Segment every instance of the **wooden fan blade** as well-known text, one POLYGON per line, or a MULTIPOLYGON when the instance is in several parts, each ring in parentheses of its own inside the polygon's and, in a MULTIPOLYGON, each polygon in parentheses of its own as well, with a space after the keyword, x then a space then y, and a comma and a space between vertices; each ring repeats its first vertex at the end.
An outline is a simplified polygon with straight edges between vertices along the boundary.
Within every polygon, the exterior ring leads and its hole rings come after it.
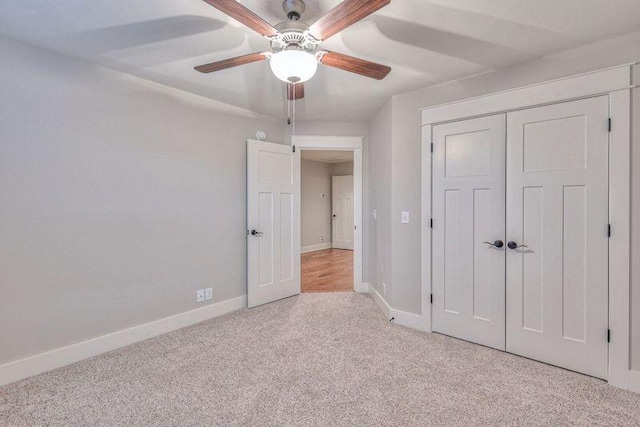
POLYGON ((236 0, 203 0, 205 2, 253 30, 266 37, 274 36, 278 34, 278 31, 270 24, 245 7, 236 0))
POLYGON ((325 40, 337 33, 370 15, 385 6, 390 4, 391 0, 345 0, 322 17, 312 25, 309 29, 310 34, 319 40, 325 40))
POLYGON ((304 98, 305 94, 304 89, 304 84, 302 83, 296 83, 295 85, 293 84, 287 84, 287 99, 290 100, 298 100, 304 98))
POLYGON ((217 71, 241 65, 247 64, 264 60, 268 58, 268 54, 263 52, 261 53, 253 53, 246 55, 206 64, 198 66, 194 68, 197 71, 204 73, 208 73, 217 71))
POLYGON ((389 73, 391 71, 390 67, 365 60, 338 53, 334 52, 326 52, 321 56, 320 61, 322 64, 379 80, 384 79, 389 73))

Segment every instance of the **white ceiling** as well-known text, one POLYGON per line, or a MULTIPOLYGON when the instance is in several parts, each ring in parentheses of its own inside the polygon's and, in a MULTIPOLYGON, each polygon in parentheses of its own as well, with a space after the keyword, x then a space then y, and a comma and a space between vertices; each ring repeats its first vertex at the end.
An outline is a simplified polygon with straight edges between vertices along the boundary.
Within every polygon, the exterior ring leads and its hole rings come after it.
POLYGON ((301 150, 301 157, 306 160, 316 161, 326 163, 338 163, 349 162, 354 160, 353 151, 342 151, 320 150, 301 150))
MULTIPOLYGON (((305 85, 306 97, 296 105, 298 118, 347 121, 368 119, 392 95, 437 83, 492 70, 640 29, 640 0, 393 0, 390 5, 323 43, 324 48, 390 65, 394 69, 384 81, 377 81, 321 65, 315 77, 305 85)), ((286 112, 284 85, 273 76, 266 61, 206 75, 195 72, 193 66, 270 48, 267 40, 240 25, 201 0, 1 0, 0 5, 0 32, 16 39, 75 56, 138 76, 256 112, 283 118, 286 112)), ((243 4, 273 24, 285 20, 280 0, 241 0, 243 4)), ((307 10, 302 19, 312 23, 341 0, 307 0, 307 10)))

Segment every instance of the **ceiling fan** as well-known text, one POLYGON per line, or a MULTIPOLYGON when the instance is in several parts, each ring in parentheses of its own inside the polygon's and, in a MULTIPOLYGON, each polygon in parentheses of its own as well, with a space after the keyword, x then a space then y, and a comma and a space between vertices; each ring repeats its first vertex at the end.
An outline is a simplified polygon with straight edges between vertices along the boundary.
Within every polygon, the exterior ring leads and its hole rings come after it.
POLYGON ((390 67, 339 53, 318 49, 320 43, 389 4, 392 0, 345 0, 310 26, 300 21, 305 5, 304 0, 284 0, 283 8, 287 15, 288 21, 273 26, 235 0, 202 0, 239 22, 259 33, 270 41, 272 51, 254 53, 194 67, 198 72, 209 73, 237 66, 269 59, 272 70, 276 77, 287 83, 287 96, 289 100, 304 98, 304 82, 310 79, 315 74, 318 63, 379 80, 384 78, 392 71, 390 67))

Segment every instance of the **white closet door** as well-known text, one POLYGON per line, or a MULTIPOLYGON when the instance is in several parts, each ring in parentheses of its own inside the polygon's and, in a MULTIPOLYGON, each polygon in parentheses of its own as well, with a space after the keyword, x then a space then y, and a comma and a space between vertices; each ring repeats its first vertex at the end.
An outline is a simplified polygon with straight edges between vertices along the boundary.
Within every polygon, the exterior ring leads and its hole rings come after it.
POLYGON ((601 378, 607 378, 608 280, 608 96, 594 98, 525 110, 508 114, 507 163, 507 239, 525 247, 507 250, 507 351, 601 378))
POLYGON ((504 240, 505 224, 505 115, 487 117, 434 126, 433 131, 434 150, 433 159, 433 286, 432 326, 434 331, 504 350, 505 343, 505 247, 493 247, 490 243, 504 240))

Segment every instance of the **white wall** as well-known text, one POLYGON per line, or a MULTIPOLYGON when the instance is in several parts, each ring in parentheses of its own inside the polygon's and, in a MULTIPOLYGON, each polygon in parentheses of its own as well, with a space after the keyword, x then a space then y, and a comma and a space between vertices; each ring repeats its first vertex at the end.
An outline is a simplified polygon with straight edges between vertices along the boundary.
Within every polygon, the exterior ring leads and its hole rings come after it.
POLYGON ((213 286, 215 302, 246 294, 245 252, 246 142, 259 128, 264 129, 276 140, 284 139, 281 122, 259 117, 220 114, 221 104, 5 39, 0 39, 0 176, 0 364, 203 306, 195 302, 195 289, 213 286))
POLYGON ((301 159, 301 243, 302 251, 309 247, 326 244, 330 247, 332 238, 331 209, 331 200, 332 175, 333 165, 328 163, 301 159))
MULTIPOLYGON (((370 197, 373 205, 378 207, 379 214, 378 227, 370 231, 373 237, 376 232, 388 232, 386 223, 382 226, 380 216, 381 206, 389 206, 390 237, 378 236, 377 253, 371 259, 371 266, 378 264, 378 270, 387 268, 391 270, 387 284, 390 295, 387 299, 395 309, 417 314, 421 312, 420 286, 421 268, 420 262, 421 170, 420 108, 431 106, 513 88, 630 62, 640 59, 640 31, 626 36, 601 42, 489 73, 422 89, 393 97, 371 122, 372 146, 372 176, 377 173, 385 176, 391 184, 389 189, 385 179, 372 181, 370 197), (411 212, 411 224, 400 224, 400 213, 403 209, 411 212), (388 241, 390 246, 389 253, 380 252, 387 246, 380 241, 388 241), (390 122, 390 137, 382 136, 390 122)), ((376 285, 382 284, 383 277, 377 276, 376 285)), ((634 310, 640 313, 640 297, 634 310)), ((640 285, 636 279, 634 286, 640 293, 640 285)))

